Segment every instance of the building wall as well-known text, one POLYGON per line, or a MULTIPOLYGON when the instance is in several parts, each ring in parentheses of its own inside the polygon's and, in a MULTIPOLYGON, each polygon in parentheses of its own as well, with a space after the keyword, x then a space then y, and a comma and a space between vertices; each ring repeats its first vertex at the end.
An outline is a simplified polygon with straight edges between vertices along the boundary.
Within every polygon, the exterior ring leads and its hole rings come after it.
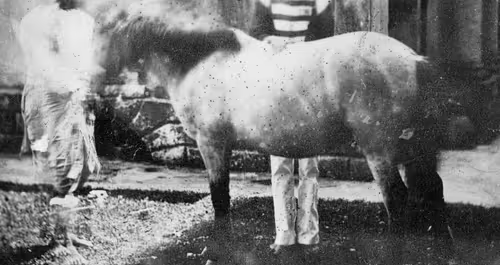
POLYGON ((16 32, 18 24, 21 19, 25 14, 39 3, 48 2, 50 0, 42 0, 38 1, 32 0, 2 0, 0 3, 0 84, 4 86, 10 86, 22 84, 24 73, 24 63, 20 47, 17 42, 16 37, 16 32))

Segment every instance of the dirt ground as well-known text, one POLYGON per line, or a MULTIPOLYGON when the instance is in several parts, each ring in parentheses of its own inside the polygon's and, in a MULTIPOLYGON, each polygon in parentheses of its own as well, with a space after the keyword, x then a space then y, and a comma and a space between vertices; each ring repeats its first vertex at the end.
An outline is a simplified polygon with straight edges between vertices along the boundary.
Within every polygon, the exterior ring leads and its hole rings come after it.
MULTIPOLYGON (((81 214, 77 230, 80 235, 94 242, 94 249, 81 249, 82 255, 88 259, 90 264, 201 264, 203 259, 188 257, 188 253, 200 253, 207 241, 207 231, 212 222, 213 212, 208 194, 208 183, 205 171, 197 169, 169 168, 152 164, 103 160, 103 170, 100 177, 93 176, 86 189, 107 189, 110 196, 105 206, 81 214)), ((384 234, 386 218, 378 189, 373 182, 338 181, 324 178, 320 180, 320 194, 321 246, 320 253, 311 260, 305 260, 293 250, 285 257, 271 255, 268 248, 273 239, 274 228, 269 174, 259 174, 238 172, 231 175, 233 235, 226 245, 232 264, 380 264, 386 264, 383 258, 392 252, 395 241, 384 234)), ((500 265, 500 156, 494 148, 480 147, 473 151, 444 152, 440 173, 444 182, 446 200, 449 204, 450 213, 460 259, 457 264, 500 265)), ((8 246, 9 251, 2 249, 0 253, 5 259, 6 264, 58 264, 41 262, 36 254, 47 250, 47 240, 41 236, 47 222, 46 195, 32 184, 51 182, 41 176, 34 176, 30 157, 20 158, 4 155, 0 158, 0 194, 2 205, 0 228, 3 246, 8 246)), ((402 256, 401 264, 444 264, 427 234, 410 234, 399 243, 402 256)), ((83 193, 80 198, 88 204, 93 204, 83 193)))
MULTIPOLYGON (((444 196, 446 201, 450 203, 467 203, 489 207, 500 207, 500 152, 493 146, 481 146, 471 151, 451 151, 442 153, 442 163, 439 171, 444 183, 444 196)), ((200 169, 174 168, 145 163, 136 163, 102 159, 103 169, 99 177, 93 176, 90 180, 89 185, 94 188, 119 188, 152 189, 203 192, 209 192, 206 172, 200 169)), ((325 178, 321 178, 320 183, 319 198, 328 199, 365 200, 371 202, 381 202, 382 200, 379 190, 375 183, 371 182, 341 181, 325 178)), ((51 179, 33 175, 33 166, 30 157, 19 158, 13 155, 0 155, 0 181, 8 181, 31 184, 36 183, 50 183, 51 179)), ((231 172, 231 196, 271 196, 270 181, 270 175, 266 173, 231 172)))

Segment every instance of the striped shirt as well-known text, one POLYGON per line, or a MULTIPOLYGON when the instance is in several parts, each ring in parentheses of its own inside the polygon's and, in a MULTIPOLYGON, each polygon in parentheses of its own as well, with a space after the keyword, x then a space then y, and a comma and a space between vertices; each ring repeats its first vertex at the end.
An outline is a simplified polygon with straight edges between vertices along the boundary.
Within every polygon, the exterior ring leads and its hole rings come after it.
POLYGON ((258 38, 262 39, 262 35, 271 35, 292 38, 291 42, 297 42, 306 40, 307 36, 311 34, 310 30, 311 22, 322 12, 326 12, 333 30, 333 14, 330 9, 325 11, 330 5, 330 0, 259 0, 260 7, 257 8, 256 13, 257 21, 254 29, 251 33, 258 38))
POLYGON ((310 21, 315 13, 315 0, 303 0, 299 1, 272 1, 270 6, 273 19, 274 27, 278 36, 289 37, 294 39, 294 41, 302 41, 305 39, 310 21))

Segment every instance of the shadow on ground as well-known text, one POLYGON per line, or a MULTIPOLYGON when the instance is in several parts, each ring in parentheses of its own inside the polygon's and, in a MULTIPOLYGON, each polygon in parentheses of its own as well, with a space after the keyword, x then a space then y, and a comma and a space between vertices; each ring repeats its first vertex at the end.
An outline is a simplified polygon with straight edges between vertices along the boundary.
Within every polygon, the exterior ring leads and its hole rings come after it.
MULTIPOLYGON (((167 239, 176 233, 175 227, 165 227, 164 223, 183 229, 188 225, 195 203, 209 194, 203 193, 171 191, 120 189, 107 191, 110 197, 106 201, 105 205, 79 211, 72 225, 75 233, 85 238, 94 240, 100 251, 94 250, 102 257, 110 259, 117 259, 116 253, 110 253, 109 249, 119 251, 120 247, 130 241, 134 243, 132 250, 148 243, 141 238, 154 239, 157 234, 165 233, 167 239)), ((43 184, 20 184, 8 182, 0 182, 0 264, 10 265, 19 264, 31 265, 38 264, 62 264, 67 253, 59 251, 51 240, 57 228, 54 224, 53 213, 48 206, 52 186, 43 184)), ((91 189, 85 188, 78 194, 81 199, 82 206, 94 206, 93 202, 85 196, 91 189)), ((86 256, 92 259, 87 250, 86 256)), ((110 264, 101 261, 97 264, 110 264)), ((125 264, 121 261, 113 264, 125 264)))
MULTIPOLYGON (((296 251, 291 251, 288 257, 272 255, 269 250, 274 234, 274 227, 271 198, 249 198, 236 201, 233 207, 232 216, 234 236, 224 246, 231 257, 229 264, 263 265, 276 264, 387 264, 387 260, 394 252, 394 246, 401 246, 401 264, 445 264, 447 259, 443 258, 428 234, 409 234, 402 238, 388 238, 386 233, 385 212, 382 203, 368 203, 359 201, 331 200, 320 200, 319 208, 321 228, 321 246, 319 254, 314 257, 309 256, 305 257, 296 251)), ((499 265, 500 260, 500 209, 496 208, 487 209, 482 207, 460 204, 452 204, 449 208, 457 248, 458 264, 499 265)), ((142 261, 136 265, 173 264, 203 264, 202 258, 188 258, 187 253, 200 253, 206 244, 210 221, 198 225, 183 235, 181 241, 143 255, 151 257, 142 261)))
MULTIPOLYGON (((136 189, 105 189, 109 196, 117 197, 120 196, 124 198, 139 200, 147 199, 152 201, 172 203, 185 203, 192 204, 209 195, 208 193, 202 193, 187 191, 163 190, 158 190, 150 189, 152 190, 136 189)), ((44 192, 50 194, 53 192, 53 186, 48 184, 22 184, 4 181, 0 181, 0 190, 18 192, 44 192)), ((86 196, 93 189, 90 187, 85 185, 76 195, 86 196)))

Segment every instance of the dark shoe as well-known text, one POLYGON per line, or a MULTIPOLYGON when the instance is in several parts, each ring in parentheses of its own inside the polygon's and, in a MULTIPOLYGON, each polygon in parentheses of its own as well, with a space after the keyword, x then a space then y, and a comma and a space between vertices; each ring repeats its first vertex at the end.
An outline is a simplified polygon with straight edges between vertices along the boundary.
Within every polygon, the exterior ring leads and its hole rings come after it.
POLYGON ((304 256, 300 249, 299 245, 295 244, 296 245, 278 245, 274 244, 270 247, 276 252, 274 252, 277 257, 279 261, 277 264, 284 265, 304 265, 304 256))
POLYGON ((320 248, 318 244, 309 245, 305 245, 301 244, 300 245, 304 253, 310 255, 319 254, 320 250, 320 248))
POLYGON ((308 264, 315 265, 320 264, 320 248, 319 244, 307 245, 300 244, 300 248, 303 254, 303 258, 304 260, 303 264, 308 264))

